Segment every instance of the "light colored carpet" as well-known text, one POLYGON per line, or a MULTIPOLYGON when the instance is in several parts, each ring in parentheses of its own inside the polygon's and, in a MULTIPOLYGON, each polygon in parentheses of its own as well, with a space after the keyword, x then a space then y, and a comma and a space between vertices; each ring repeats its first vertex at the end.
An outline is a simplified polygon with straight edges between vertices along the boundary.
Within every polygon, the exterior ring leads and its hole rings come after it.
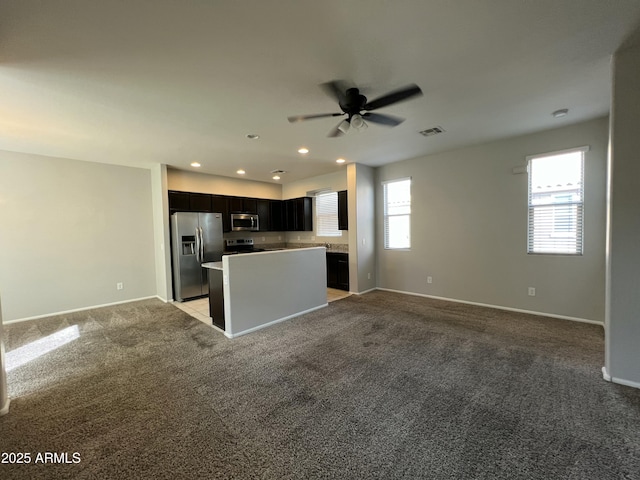
POLYGON ((0 465, 1 479, 70 478, 147 479, 204 478, 301 478, 554 479, 640 479, 640 391, 602 381, 603 334, 600 326, 537 317, 384 292, 374 292, 333 302, 328 307, 231 341, 173 306, 157 301, 146 301, 7 326, 7 351, 76 324, 81 337, 8 373, 12 411, 0 420, 0 452, 73 452, 80 453, 80 464, 0 465))

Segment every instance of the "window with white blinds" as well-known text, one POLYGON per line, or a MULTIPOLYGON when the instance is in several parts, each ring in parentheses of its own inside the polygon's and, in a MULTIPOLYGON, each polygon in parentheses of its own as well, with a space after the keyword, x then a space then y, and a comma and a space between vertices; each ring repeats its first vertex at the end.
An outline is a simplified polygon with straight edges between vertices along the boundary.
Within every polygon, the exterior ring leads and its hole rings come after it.
POLYGON ((528 157, 528 254, 549 254, 582 255, 583 249, 584 155, 588 147, 528 157))
POLYGON ((383 182, 384 206, 384 249, 409 249, 411 245, 410 237, 411 209, 411 179, 407 178, 387 182, 383 182))
POLYGON ((338 197, 337 192, 329 192, 316 195, 316 214, 317 236, 341 236, 342 232, 338 228, 338 197))

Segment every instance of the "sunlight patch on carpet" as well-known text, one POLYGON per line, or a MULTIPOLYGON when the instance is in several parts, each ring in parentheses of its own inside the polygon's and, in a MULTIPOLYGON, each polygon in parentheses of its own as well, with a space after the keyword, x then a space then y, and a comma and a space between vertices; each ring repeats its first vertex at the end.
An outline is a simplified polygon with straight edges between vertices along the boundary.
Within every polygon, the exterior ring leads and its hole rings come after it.
POLYGON ((6 370, 10 371, 65 345, 80 337, 79 329, 77 325, 73 325, 57 332, 6 353, 6 370))

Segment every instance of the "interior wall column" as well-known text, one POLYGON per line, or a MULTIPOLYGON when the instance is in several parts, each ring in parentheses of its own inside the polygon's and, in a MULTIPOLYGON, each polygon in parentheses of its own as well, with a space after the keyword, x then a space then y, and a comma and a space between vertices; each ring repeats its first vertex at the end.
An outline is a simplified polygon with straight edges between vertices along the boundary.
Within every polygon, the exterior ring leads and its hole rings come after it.
POLYGON ((612 64, 613 83, 610 122, 610 145, 608 171, 607 289, 606 293, 605 334, 605 365, 603 372, 605 379, 619 383, 640 388, 640 288, 640 191, 637 186, 640 176, 640 92, 638 86, 638 73, 640 69, 640 44, 617 52, 614 56, 612 64))

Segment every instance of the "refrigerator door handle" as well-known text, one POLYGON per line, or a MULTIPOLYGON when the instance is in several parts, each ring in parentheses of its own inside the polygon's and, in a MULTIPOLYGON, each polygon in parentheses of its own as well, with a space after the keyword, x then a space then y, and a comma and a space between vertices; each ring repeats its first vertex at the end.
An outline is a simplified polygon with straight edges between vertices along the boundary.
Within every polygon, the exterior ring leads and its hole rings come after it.
POLYGON ((200 234, 200 261, 201 263, 204 262, 204 244, 203 231, 202 227, 199 228, 200 234))
POLYGON ((200 249, 200 244, 199 231, 197 226, 195 229, 195 233, 196 253, 196 259, 199 263, 200 261, 199 255, 200 249))

